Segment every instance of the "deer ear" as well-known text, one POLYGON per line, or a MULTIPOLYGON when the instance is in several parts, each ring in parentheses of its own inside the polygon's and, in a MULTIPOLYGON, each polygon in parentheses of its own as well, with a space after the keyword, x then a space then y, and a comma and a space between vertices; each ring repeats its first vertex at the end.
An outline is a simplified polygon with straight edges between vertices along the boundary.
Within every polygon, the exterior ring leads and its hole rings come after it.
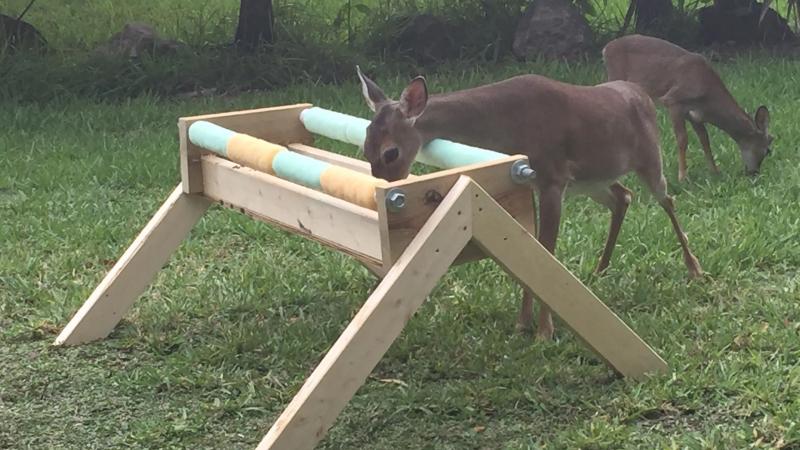
POLYGON ((357 73, 361 83, 362 93, 369 108, 374 112, 376 112, 380 105, 387 102, 388 100, 386 96, 383 92, 377 85, 377 84, 365 76, 357 64, 357 73))
POLYGON ((769 112, 766 106, 762 105, 756 111, 754 120, 756 125, 759 130, 766 133, 769 125, 769 112))
POLYGON ((399 101, 400 109, 408 119, 412 121, 419 117, 424 112, 428 99, 428 93, 426 83, 424 77, 418 76, 406 87, 402 93, 399 101))

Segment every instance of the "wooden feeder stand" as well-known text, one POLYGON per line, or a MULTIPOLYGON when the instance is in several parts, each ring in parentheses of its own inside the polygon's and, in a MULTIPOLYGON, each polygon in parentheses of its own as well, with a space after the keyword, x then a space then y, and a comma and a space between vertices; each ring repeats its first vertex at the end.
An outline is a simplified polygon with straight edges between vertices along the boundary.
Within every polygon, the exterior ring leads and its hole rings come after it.
POLYGON ((489 256, 544 303, 609 366, 622 375, 637 378, 667 370, 667 364, 641 339, 534 238, 535 222, 531 183, 517 183, 510 174, 528 160, 523 156, 512 156, 386 184, 375 189, 376 210, 372 210, 205 152, 190 141, 186 131, 192 123, 202 120, 284 146, 294 152, 369 175, 368 163, 311 147, 313 139, 298 117, 308 104, 181 118, 179 122, 182 180, 56 339, 55 345, 73 345, 106 338, 214 201, 254 218, 315 241, 358 259, 382 280, 257 447, 261 449, 313 449, 434 287, 451 266, 489 256))

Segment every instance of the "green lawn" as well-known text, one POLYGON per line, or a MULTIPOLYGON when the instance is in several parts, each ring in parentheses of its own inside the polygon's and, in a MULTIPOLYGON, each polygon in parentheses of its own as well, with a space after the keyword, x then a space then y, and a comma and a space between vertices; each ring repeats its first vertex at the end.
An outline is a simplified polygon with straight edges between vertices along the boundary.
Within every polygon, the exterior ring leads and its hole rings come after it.
MULTIPOLYGON (((179 100, 138 99, 114 104, 75 100, 39 104, 0 104, 0 383, 0 448, 253 448, 375 285, 368 273, 349 258, 215 206, 108 340, 75 348, 53 348, 50 343, 178 181, 176 120, 178 116, 308 101, 331 109, 366 116, 357 85, 300 85, 278 92, 227 98, 179 100)), ((641 383, 617 379, 570 333, 559 326, 556 342, 535 342, 514 332, 519 290, 490 260, 453 269, 410 323, 323 441, 322 448, 728 448, 800 446, 800 273, 800 167, 796 77, 800 64, 756 57, 720 66, 724 77, 746 110, 768 103, 776 142, 759 178, 747 179, 732 141, 714 130, 711 140, 724 175, 709 175, 696 139, 690 141, 690 180, 678 185, 674 139, 661 113, 666 170, 690 244, 709 275, 702 281, 688 282, 676 241, 665 215, 632 178, 627 183, 638 193, 627 217, 610 270, 601 278, 590 275, 606 234, 609 213, 584 198, 568 199, 558 249, 560 259, 668 360, 673 372, 641 383)), ((602 69, 594 64, 507 66, 465 74, 430 74, 432 92, 469 86, 523 72, 537 72, 583 84, 600 80, 602 69)), ((395 95, 405 80, 380 80, 395 95)), ((322 146, 354 154, 354 148, 323 141, 322 146)))

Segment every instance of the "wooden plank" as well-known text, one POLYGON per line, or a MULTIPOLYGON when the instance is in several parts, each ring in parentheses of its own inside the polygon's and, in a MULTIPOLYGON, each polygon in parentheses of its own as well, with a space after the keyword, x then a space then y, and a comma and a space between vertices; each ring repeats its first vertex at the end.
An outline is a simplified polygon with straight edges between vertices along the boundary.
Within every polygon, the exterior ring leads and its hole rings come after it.
POLYGON ((202 169, 200 165, 200 158, 202 154, 199 148, 191 143, 188 138, 188 124, 183 121, 179 121, 178 125, 179 131, 179 148, 180 168, 183 192, 187 194, 194 194, 201 193, 203 185, 202 176, 202 169))
POLYGON ((200 196, 184 194, 182 185, 178 185, 152 218, 55 340, 54 345, 74 345, 106 337, 149 284, 154 277, 210 205, 210 201, 200 196))
POLYGON ((299 143, 290 143, 287 148, 298 153, 326 162, 362 173, 371 174, 371 165, 366 161, 359 160, 336 153, 323 150, 312 146, 299 143))
POLYGON ((186 117, 180 118, 178 122, 180 146, 180 157, 181 173, 184 192, 189 193, 201 193, 203 184, 202 173, 200 166, 200 156, 207 152, 191 143, 188 138, 188 129, 191 124, 200 120, 208 121, 232 130, 283 145, 296 142, 309 144, 313 142, 313 137, 304 127, 299 119, 300 112, 312 106, 307 104, 291 105, 230 112, 186 117))
MULTIPOLYGON (((517 155, 494 161, 441 171, 434 173, 392 183, 385 187, 375 189, 379 215, 381 219, 380 228, 384 264, 391 264, 414 237, 441 200, 462 174, 468 176, 490 193, 500 204, 529 229, 535 229, 535 219, 531 184, 520 185, 513 182, 510 176, 513 163, 519 159, 527 160, 525 156, 517 155), (402 189, 406 195, 406 206, 400 212, 388 212, 385 207, 385 196, 387 191, 395 187, 402 189)), ((475 252, 464 255, 464 262, 475 258, 475 252)))
POLYGON ((459 255, 454 261, 453 266, 459 265, 484 259, 491 256, 486 255, 480 247, 474 243, 470 242, 462 251, 459 255))
POLYGON ((257 219, 277 226, 369 262, 374 265, 381 265, 381 252, 377 212, 361 207, 331 196, 250 168, 245 167, 213 155, 203 155, 202 160, 204 187, 204 195, 257 219))
MULTIPOLYGON (((508 194, 504 199, 503 203, 507 206, 511 208, 516 216, 516 220, 528 230, 530 234, 536 236, 536 213, 535 202, 533 196, 533 192, 526 189, 522 189, 508 194), (529 204, 530 210, 526 210, 529 204)), ((469 243, 462 252, 456 259, 453 265, 459 265, 483 259, 490 256, 485 254, 481 248, 473 243, 469 243)))
POLYGON ((237 132, 246 134, 278 144, 285 145, 292 143, 300 143, 309 144, 313 143, 313 136, 308 132, 300 121, 299 116, 303 109, 311 108, 312 104, 299 104, 255 109, 186 117, 179 118, 179 123, 185 123, 187 127, 193 122, 201 120, 210 122, 237 132))
POLYGON ((510 216, 491 196, 476 185, 473 190, 477 196, 473 198, 474 240, 507 271, 541 300, 601 358, 611 367, 623 375, 638 379, 649 373, 660 373, 669 370, 665 361, 556 259, 521 225, 510 216))
POLYGON ((366 379, 377 363, 433 288, 471 236, 470 181, 465 177, 456 184, 439 206, 344 331, 260 443, 257 449, 311 449, 322 439, 342 409, 366 379))
MULTIPOLYGON (((362 173, 371 174, 371 165, 366 161, 360 160, 300 143, 293 143, 286 146, 291 150, 304 155, 342 167, 344 167, 362 173)), ((416 175, 409 175, 408 179, 415 179, 416 175)))

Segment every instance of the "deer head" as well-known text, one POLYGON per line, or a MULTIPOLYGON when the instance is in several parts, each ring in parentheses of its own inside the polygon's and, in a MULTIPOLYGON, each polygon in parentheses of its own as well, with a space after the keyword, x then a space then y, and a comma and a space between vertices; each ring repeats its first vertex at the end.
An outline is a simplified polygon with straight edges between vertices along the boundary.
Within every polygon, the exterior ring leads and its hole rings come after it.
POLYGON ((357 71, 361 82, 362 92, 368 106, 374 113, 373 119, 368 127, 364 147, 364 154, 371 166, 372 176, 390 181, 396 181, 407 177, 411 166, 424 142, 421 135, 414 127, 416 119, 424 112, 428 99, 427 87, 423 77, 415 77, 402 93, 398 101, 390 100, 377 85, 363 74, 357 65, 357 71))
POLYGON ((753 119, 754 127, 754 131, 738 142, 740 150, 745 166, 745 170, 748 175, 753 175, 759 172, 761 164, 766 156, 771 153, 770 146, 774 138, 768 133, 769 117, 769 112, 766 106, 761 105, 757 110, 753 119))

